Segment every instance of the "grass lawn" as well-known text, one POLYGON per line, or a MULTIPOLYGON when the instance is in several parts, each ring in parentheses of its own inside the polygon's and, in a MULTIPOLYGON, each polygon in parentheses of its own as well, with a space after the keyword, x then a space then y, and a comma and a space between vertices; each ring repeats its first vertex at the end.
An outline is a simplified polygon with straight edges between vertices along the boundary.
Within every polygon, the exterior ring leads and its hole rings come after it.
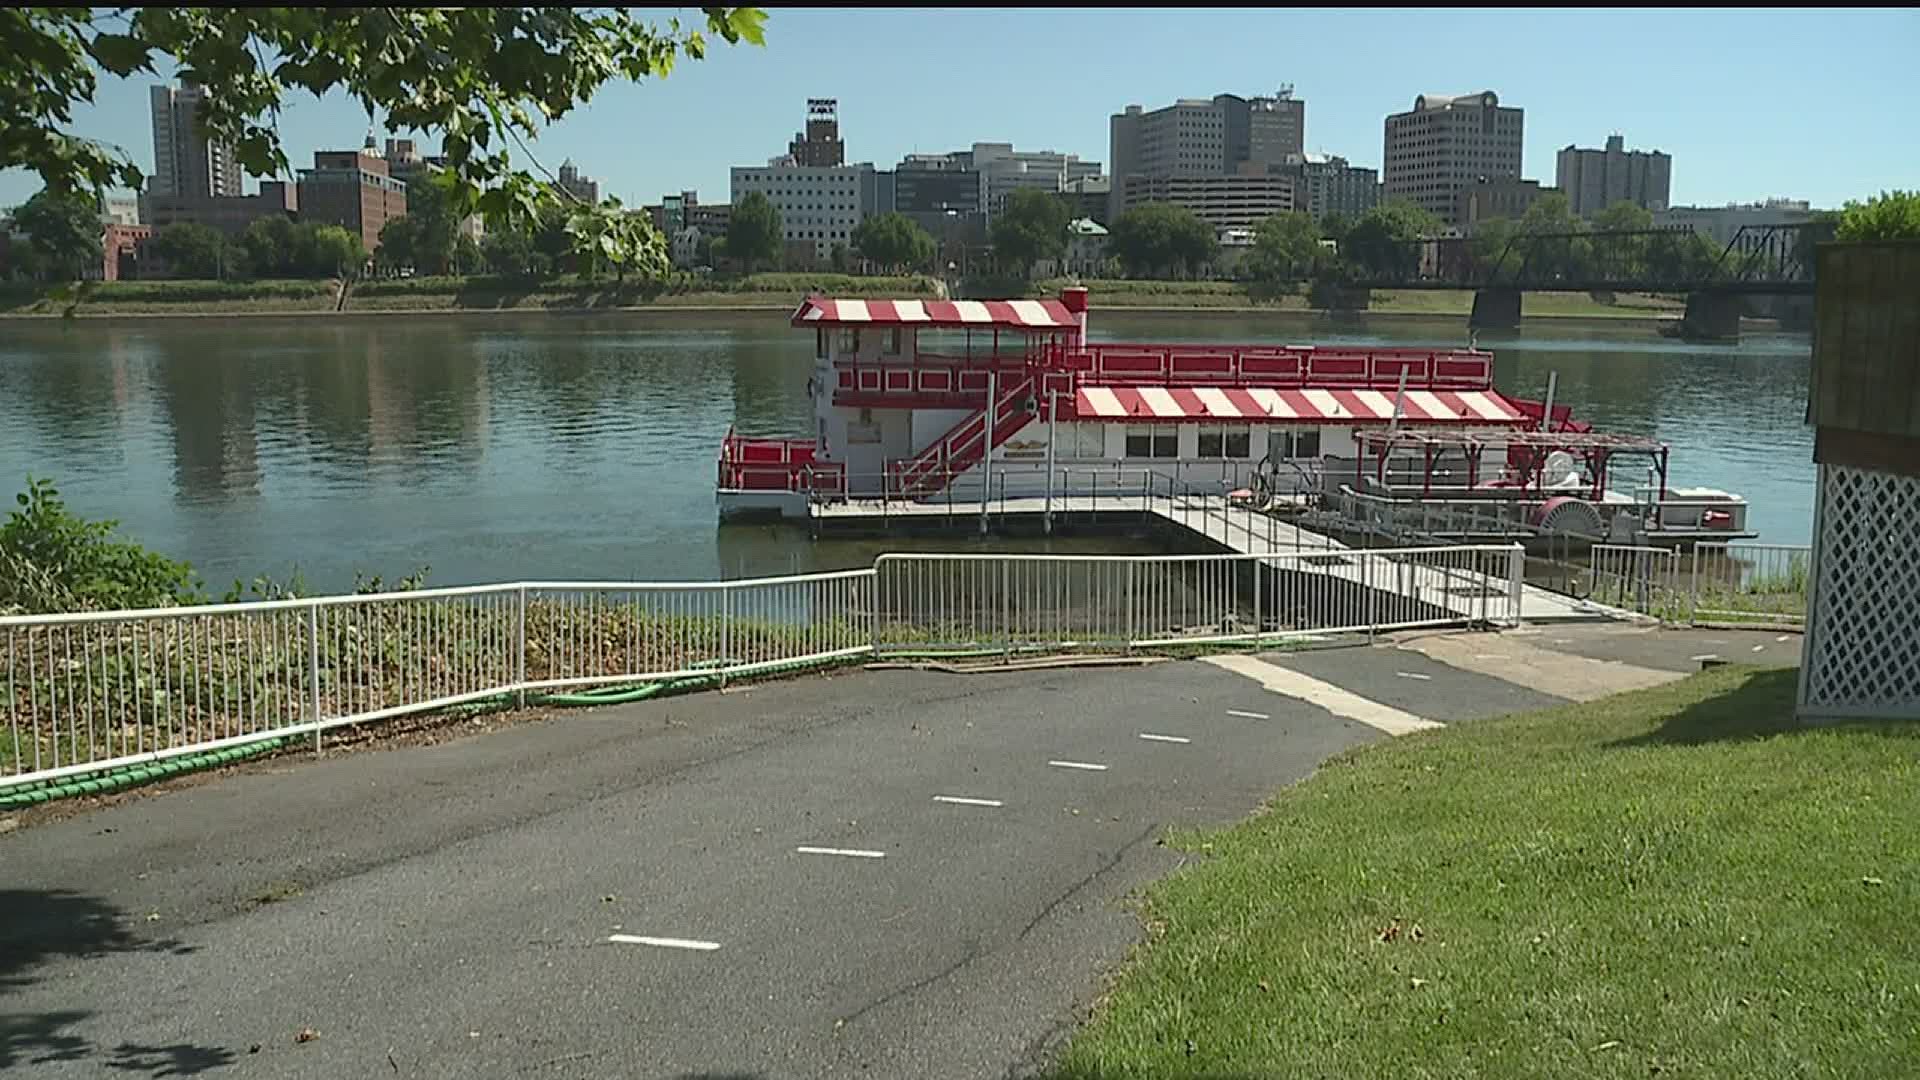
POLYGON ((1055 1080, 1131 1077, 1633 1077, 1881 1077, 1920 1076, 1920 723, 1795 729, 1793 670, 1724 667, 1654 690, 1407 737, 1340 756, 1240 826, 1173 837, 1196 861, 1148 894, 1149 937, 1054 1072, 1055 1080))

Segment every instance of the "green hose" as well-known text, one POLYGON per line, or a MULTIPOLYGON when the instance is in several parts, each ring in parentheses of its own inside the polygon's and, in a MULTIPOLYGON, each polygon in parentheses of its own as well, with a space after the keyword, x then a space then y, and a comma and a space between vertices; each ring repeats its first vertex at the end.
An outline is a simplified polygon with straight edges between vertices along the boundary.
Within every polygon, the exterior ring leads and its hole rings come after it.
POLYGON ((230 764, 280 749, 287 741, 286 737, 273 737, 216 751, 98 773, 84 774, 0 792, 0 810, 19 809, 75 795, 108 793, 172 776, 230 764))

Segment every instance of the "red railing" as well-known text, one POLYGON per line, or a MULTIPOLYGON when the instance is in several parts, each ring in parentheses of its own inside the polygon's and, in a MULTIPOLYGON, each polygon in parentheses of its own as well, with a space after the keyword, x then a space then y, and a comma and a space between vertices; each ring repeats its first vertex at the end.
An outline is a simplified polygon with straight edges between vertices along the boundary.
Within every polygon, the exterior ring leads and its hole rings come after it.
POLYGON ((1492 386, 1492 355, 1462 350, 1354 349, 1315 347, 1174 345, 1103 343, 1056 355, 1051 366, 1076 372, 1084 385, 1218 385, 1243 387, 1395 389, 1404 372, 1409 389, 1485 390, 1492 386))
POLYGON ((962 420, 944 435, 913 458, 891 464, 890 488, 910 498, 934 493, 945 487, 956 476, 978 464, 990 449, 1003 443, 1032 418, 1025 408, 1027 398, 1036 392, 1034 379, 1022 378, 1004 390, 995 403, 992 445, 987 440, 987 411, 984 406, 962 420))
POLYGON ((845 491, 845 463, 817 460, 817 444, 811 439, 751 438, 739 436, 731 426, 723 440, 718 462, 718 487, 723 490, 776 491, 845 491))

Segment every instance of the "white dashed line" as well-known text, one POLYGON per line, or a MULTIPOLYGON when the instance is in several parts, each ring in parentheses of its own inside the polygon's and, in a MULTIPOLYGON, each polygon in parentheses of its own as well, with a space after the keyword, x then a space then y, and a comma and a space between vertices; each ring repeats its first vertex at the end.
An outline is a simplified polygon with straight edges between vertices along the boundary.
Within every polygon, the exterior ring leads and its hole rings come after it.
POLYGON ((1693 656, 1688 659, 1695 662, 1701 662, 1719 659, 1718 654, 1702 654, 1693 656))
POLYGON ((1786 642, 1790 640, 1792 635, 1786 634, 1780 634, 1775 639, 1776 642, 1786 642))
POLYGON ((1230 709, 1226 711, 1226 715, 1247 719, 1262 720, 1266 720, 1271 719, 1267 714, 1240 710, 1230 709))
POLYGON ((933 801, 950 804, 999 808, 1003 806, 1003 802, 999 800, 941 795, 933 796, 933 801))
POLYGON ((800 846, 795 849, 797 853, 803 854, 824 855, 877 859, 885 857, 886 852, 874 850, 846 849, 806 846, 800 846))
POLYGON ((696 940, 621 934, 613 934, 607 940, 613 943, 632 944, 700 951, 712 951, 720 948, 720 943, 696 940))
POLYGON ((1140 733, 1139 738, 1144 740, 1180 744, 1186 744, 1191 742, 1190 738, 1177 736, 1149 733, 1140 733))
POLYGON ((1091 771, 1106 771, 1109 766, 1102 764, 1088 763, 1058 760, 1050 760, 1047 764, 1053 767, 1091 771))
POLYGON ((1755 652, 1759 652, 1763 651, 1765 647, 1764 643, 1753 645, 1750 651, 1755 652))
POLYGON ((1489 660, 1503 660, 1508 659, 1507 654, 1476 654, 1475 659, 1484 661, 1489 660))
POLYGON ((1397 671, 1396 676, 1403 678, 1424 681, 1431 681, 1432 676, 1426 674, 1397 671))

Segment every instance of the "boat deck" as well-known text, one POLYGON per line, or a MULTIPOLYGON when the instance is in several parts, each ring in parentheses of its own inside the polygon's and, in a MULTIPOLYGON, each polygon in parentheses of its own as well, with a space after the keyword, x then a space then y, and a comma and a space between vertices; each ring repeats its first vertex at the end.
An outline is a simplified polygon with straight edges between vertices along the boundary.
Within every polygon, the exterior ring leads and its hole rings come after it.
MULTIPOLYGON (((986 511, 991 518, 1062 516, 1128 515, 1157 518, 1235 554, 1280 556, 1317 552, 1365 551, 1216 495, 1112 495, 1039 497, 992 499, 986 511)), ((979 500, 906 501, 856 498, 844 501, 812 504, 808 510, 815 527, 823 531, 884 523, 946 520, 957 525, 980 520, 982 512, 979 500)), ((1487 611, 1482 596, 1506 590, 1507 579, 1463 570, 1408 565, 1413 576, 1406 584, 1426 600, 1449 608, 1467 619, 1478 619, 1487 611)), ((1530 585, 1522 585, 1521 621, 1536 622, 1603 619, 1618 615, 1609 608, 1530 585)), ((1315 567, 1362 585, 1363 570, 1356 564, 1315 567)))

